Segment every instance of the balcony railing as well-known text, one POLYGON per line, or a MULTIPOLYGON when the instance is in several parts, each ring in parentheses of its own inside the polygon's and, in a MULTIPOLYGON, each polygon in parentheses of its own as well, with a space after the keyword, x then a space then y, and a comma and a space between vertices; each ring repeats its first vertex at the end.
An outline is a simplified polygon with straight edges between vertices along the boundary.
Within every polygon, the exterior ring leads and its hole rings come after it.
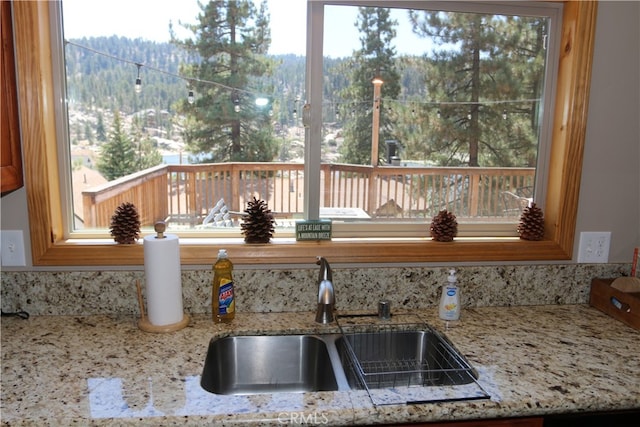
MULTIPOLYGON (((249 199, 255 196, 266 201, 270 209, 280 218, 301 218, 304 208, 304 165, 295 163, 223 163, 190 165, 162 165, 132 174, 83 192, 84 228, 108 228, 113 211, 123 202, 131 202, 138 208, 143 226, 151 225, 158 220, 169 219, 172 224, 194 227, 201 224, 213 207, 222 199, 229 212, 237 214, 243 212, 249 199)), ((509 168, 368 166, 339 164, 322 164, 320 181, 322 197, 321 206, 336 208, 358 208, 374 219, 429 219, 443 209, 447 209, 461 218, 485 219, 518 216, 527 202, 531 200, 535 168, 509 168)))

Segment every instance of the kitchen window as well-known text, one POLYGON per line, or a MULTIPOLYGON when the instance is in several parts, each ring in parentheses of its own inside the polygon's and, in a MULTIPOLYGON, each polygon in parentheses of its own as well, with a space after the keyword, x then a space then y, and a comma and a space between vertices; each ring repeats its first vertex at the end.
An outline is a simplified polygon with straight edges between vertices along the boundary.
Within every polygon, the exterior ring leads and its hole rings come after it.
MULTIPOLYGON (((564 54, 559 67, 552 142, 549 152, 550 165, 545 198, 547 236, 543 242, 522 242, 512 238, 484 238, 463 237, 449 245, 440 245, 427 239, 411 237, 370 237, 354 239, 337 238, 330 242, 295 242, 288 239, 277 240, 266 246, 245 245, 231 240, 183 239, 183 262, 190 264, 209 264, 211 246, 227 245, 235 259, 242 263, 305 263, 317 255, 332 255, 345 262, 460 261, 489 260, 565 259, 571 256, 579 174, 582 147, 586 113, 581 107, 587 99, 592 45, 594 5, 568 1, 565 5, 563 24, 564 32, 580 31, 563 39, 564 54), (571 48, 567 51, 567 43, 572 43, 571 48)), ((141 264, 141 245, 116 249, 113 244, 92 239, 64 238, 57 185, 59 175, 53 172, 57 167, 49 163, 46 156, 32 166, 43 165, 42 171, 31 167, 27 171, 29 181, 46 178, 28 187, 28 200, 39 207, 35 213, 30 205, 34 263, 43 265, 70 264, 141 264)), ((39 72, 45 71, 46 81, 51 77, 45 54, 39 53, 33 62, 24 59, 27 45, 39 52, 45 48, 48 37, 43 28, 35 28, 34 22, 45 20, 49 11, 42 5, 17 5, 16 20, 25 25, 16 40, 24 76, 19 86, 23 94, 37 97, 22 97, 36 103, 32 112, 51 112, 51 100, 44 94, 51 95, 54 86, 48 81, 44 85, 28 85, 39 72)), ((25 155, 39 149, 42 154, 33 156, 37 160, 41 155, 54 149, 56 139, 48 132, 39 139, 35 134, 25 137, 25 155)), ((22 109, 23 123, 35 124, 34 130, 55 129, 56 124, 50 115, 33 116, 28 107, 22 109)), ((311 114, 310 128, 314 127, 314 97, 310 94, 311 114)), ((310 2, 311 9, 322 6, 320 2, 310 2)), ((310 82, 310 93, 319 88, 310 82)), ((308 212, 313 212, 316 208, 307 206, 308 212)))
MULTIPOLYGON (((68 0, 62 3, 68 127, 59 137, 69 139, 73 216, 69 216, 70 237, 104 232, 115 208, 125 199, 138 205, 146 230, 157 220, 167 218, 170 231, 188 236, 190 232, 223 236, 240 236, 241 213, 253 196, 264 199, 277 216, 277 237, 291 237, 296 218, 332 218, 336 237, 428 236, 428 222, 443 209, 456 214, 463 230, 458 235, 513 236, 521 210, 534 201, 544 208, 544 186, 537 183, 545 174, 551 122, 554 79, 561 19, 561 5, 501 4, 497 6, 416 2, 311 3, 310 22, 324 17, 322 26, 309 26, 306 37, 311 47, 305 86, 305 2, 299 1, 282 8, 282 3, 267 1, 271 22, 261 28, 258 4, 240 28, 222 24, 206 38, 182 23, 203 27, 197 13, 233 13, 220 3, 202 10, 196 3, 182 3, 178 17, 172 14, 172 43, 168 23, 160 19, 152 26, 126 25, 120 31, 111 24, 103 37, 85 37, 95 16, 107 16, 111 7, 68 0), (258 59, 228 50, 224 45, 235 31, 254 41, 258 59), (268 29, 271 43, 261 42, 259 35, 268 29), (141 38, 159 34, 163 44, 141 38), (121 35, 130 28, 139 29, 126 38, 121 35), (135 91, 131 89, 137 66, 135 91)), ((238 36, 234 50, 248 49, 238 36)), ((131 10, 127 16, 137 16, 141 11, 131 10)))
MULTIPOLYGON (((323 25, 308 28, 312 64, 323 64, 323 73, 309 73, 311 99, 322 99, 321 109, 312 104, 307 161, 322 160, 321 185, 310 188, 309 204, 319 200, 320 206, 360 207, 370 219, 348 223, 343 232, 348 237, 396 236, 401 237, 429 236, 428 223, 444 208, 457 215, 460 226, 459 236, 515 236, 515 227, 523 208, 534 202, 543 207, 553 112, 554 87, 562 17, 562 4, 452 2, 399 1, 389 2, 311 1, 312 16, 324 16, 323 25), (333 39, 339 39, 344 46, 351 39, 358 40, 352 50, 352 59, 345 64, 335 65, 350 82, 347 88, 335 89, 332 85, 330 45, 333 39), (357 22, 358 34, 348 37, 335 29, 348 27, 347 22, 357 22), (330 159, 337 154, 346 166, 332 164, 330 159), (503 91, 507 80, 516 81, 511 90, 503 91), (514 31, 523 38, 517 42, 510 36, 514 31)), ((309 211, 317 212, 314 204, 309 211)))

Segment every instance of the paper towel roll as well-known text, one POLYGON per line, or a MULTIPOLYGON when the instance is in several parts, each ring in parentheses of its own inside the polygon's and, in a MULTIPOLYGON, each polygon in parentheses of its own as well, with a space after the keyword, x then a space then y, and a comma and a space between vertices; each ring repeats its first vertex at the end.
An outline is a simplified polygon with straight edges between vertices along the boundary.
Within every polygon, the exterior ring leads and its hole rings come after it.
POLYGON ((150 324, 158 326, 168 325, 180 322, 183 318, 183 304, 181 280, 180 252, 178 235, 165 234, 163 239, 153 235, 144 237, 144 260, 146 283, 147 313, 150 324))

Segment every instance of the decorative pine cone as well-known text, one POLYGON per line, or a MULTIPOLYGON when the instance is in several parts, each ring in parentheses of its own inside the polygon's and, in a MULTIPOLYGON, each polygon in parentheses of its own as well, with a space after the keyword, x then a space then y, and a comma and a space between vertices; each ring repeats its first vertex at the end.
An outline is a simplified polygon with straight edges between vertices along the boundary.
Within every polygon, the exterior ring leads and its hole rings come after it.
POLYGON ((120 244, 133 244, 138 240, 141 226, 139 214, 135 206, 129 202, 125 202, 118 206, 111 219, 110 232, 116 242, 120 244))
POLYGON ((269 243, 275 231, 273 214, 268 208, 266 202, 258 199, 254 196, 253 200, 248 202, 248 206, 242 218, 241 228, 246 243, 269 243))
POLYGON ((536 241, 542 240, 544 236, 544 218, 543 211, 533 202, 531 206, 525 207, 521 215, 519 224, 517 228, 517 231, 521 239, 525 240, 536 241))
POLYGON ((455 215, 445 209, 441 211, 435 216, 433 217, 430 228, 430 232, 433 240, 441 242, 451 242, 457 234, 458 228, 457 220, 455 215))

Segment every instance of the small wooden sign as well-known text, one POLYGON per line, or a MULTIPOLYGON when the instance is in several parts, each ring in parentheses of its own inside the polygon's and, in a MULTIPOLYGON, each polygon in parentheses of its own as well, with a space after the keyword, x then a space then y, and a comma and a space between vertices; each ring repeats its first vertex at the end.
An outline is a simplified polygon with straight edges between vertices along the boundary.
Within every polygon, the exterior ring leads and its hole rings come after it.
POLYGON ((327 219, 323 219, 319 220, 312 220, 296 221, 296 241, 308 241, 331 240, 332 230, 332 221, 327 219))

